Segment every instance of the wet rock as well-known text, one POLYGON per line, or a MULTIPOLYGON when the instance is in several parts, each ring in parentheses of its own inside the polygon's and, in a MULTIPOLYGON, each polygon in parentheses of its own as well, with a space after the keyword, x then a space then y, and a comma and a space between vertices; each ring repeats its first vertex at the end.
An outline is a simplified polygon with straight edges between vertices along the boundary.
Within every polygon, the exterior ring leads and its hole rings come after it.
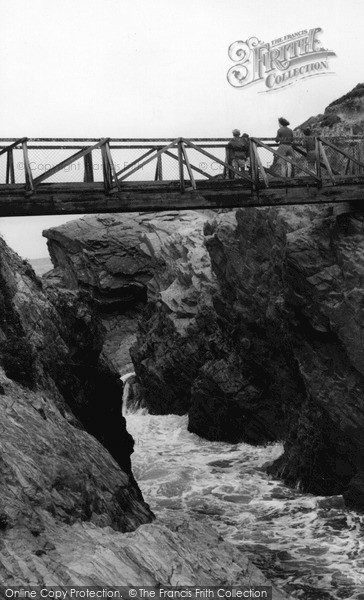
MULTIPOLYGON (((20 545, 26 554, 32 547, 37 558, 52 551, 53 540, 47 536, 54 525, 70 527, 75 523, 88 522, 101 527, 108 526, 117 531, 130 531, 153 519, 153 514, 145 503, 131 473, 130 458, 134 442, 126 430, 125 422, 121 415, 122 385, 117 373, 113 373, 100 357, 102 343, 98 323, 86 300, 78 298, 78 292, 64 292, 52 298, 45 291, 29 265, 14 253, 0 239, 0 384, 1 388, 0 529, 9 542, 8 549, 16 561, 20 559, 20 545), (23 537, 36 541, 27 544, 23 537)), ((31 565, 24 571, 14 567, 22 583, 30 581, 31 565)), ((1 555, 2 567, 8 562, 6 556, 1 555)))
POLYGON ((343 496, 339 495, 341 496, 335 496, 319 499, 317 505, 322 509, 328 510, 335 509, 340 509, 344 508, 344 503, 343 496))
POLYGON ((348 486, 348 489, 344 492, 343 496, 347 505, 354 508, 360 508, 362 511, 364 507, 364 472, 361 470, 352 478, 348 486))
POLYGON ((68 525, 78 522, 89 522, 101 527, 108 526, 119 531, 132 531, 140 525, 151 520, 152 515, 127 473, 123 472, 103 446, 92 436, 65 418, 53 400, 53 392, 45 390, 29 390, 8 379, 0 368, 0 377, 6 393, 1 397, 1 435, 2 445, 0 461, 0 529, 6 533, 13 544, 19 543, 25 530, 37 536, 41 534, 47 536, 51 522, 68 525))
MULTIPOLYGON (((41 585, 106 586, 135 586, 136 582, 155 587, 165 586, 244 585, 272 585, 259 569, 250 563, 243 553, 232 545, 224 543, 220 537, 206 525, 193 520, 187 521, 176 517, 166 525, 157 522, 140 526, 136 532, 121 534, 106 527, 100 528, 88 523, 76 523, 69 528, 52 523, 42 543, 43 552, 39 552, 38 539, 24 531, 24 544, 19 546, 15 555, 13 547, 14 541, 8 533, 3 538, 1 553, 3 559, 0 563, 0 579, 10 585, 41 585)), ((273 585, 273 600, 288 600, 288 596, 273 585)))
POLYGON ((354 213, 349 216, 350 229, 344 233, 338 229, 334 217, 318 220, 311 226, 288 235, 287 256, 287 278, 289 286, 288 300, 295 316, 291 321, 291 330, 293 334, 293 348, 307 393, 307 398, 298 409, 287 406, 287 411, 291 413, 291 426, 285 446, 285 452, 270 470, 290 484, 299 482, 303 489, 320 494, 342 494, 362 464, 364 448, 362 434, 364 423, 364 409, 362 401, 364 387, 361 336, 361 288, 363 256, 362 215, 354 213))

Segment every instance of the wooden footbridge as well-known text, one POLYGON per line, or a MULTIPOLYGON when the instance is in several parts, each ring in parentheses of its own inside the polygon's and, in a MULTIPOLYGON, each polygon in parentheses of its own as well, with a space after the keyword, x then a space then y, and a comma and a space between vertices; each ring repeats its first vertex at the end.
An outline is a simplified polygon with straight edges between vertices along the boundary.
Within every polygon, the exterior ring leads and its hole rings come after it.
POLYGON ((250 158, 245 172, 236 170, 226 157, 227 139, 184 139, 42 139, 0 139, 0 216, 17 216, 127 212, 223 208, 255 206, 275 206, 364 201, 364 139, 354 136, 349 138, 315 138, 315 157, 308 162, 303 140, 297 137, 293 146, 293 156, 282 157, 277 151, 277 146, 273 138, 250 138, 250 158))

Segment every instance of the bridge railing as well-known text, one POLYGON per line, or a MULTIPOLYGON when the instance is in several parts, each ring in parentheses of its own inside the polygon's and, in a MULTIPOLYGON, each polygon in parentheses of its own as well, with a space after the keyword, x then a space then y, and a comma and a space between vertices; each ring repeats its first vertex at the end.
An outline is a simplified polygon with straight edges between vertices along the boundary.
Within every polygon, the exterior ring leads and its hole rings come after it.
POLYGON ((302 179, 311 185, 333 185, 339 180, 364 176, 364 140, 355 136, 348 138, 315 138, 314 156, 308 156, 302 138, 296 137, 290 153, 284 156, 273 138, 251 138, 249 156, 244 170, 236 170, 228 159, 226 149, 228 140, 224 138, 126 139, 116 139, 104 138, 99 140, 86 138, 64 139, 25 138, 0 140, 0 188, 10 189, 20 187, 30 194, 49 184, 65 186, 99 186, 107 193, 116 192, 126 186, 131 187, 142 184, 151 188, 166 185, 176 185, 181 191, 199 189, 206 181, 215 184, 218 180, 255 189, 277 185, 289 185, 302 179))
POLYGON ((333 184, 343 178, 353 178, 364 174, 364 143, 361 137, 343 138, 331 138, 315 137, 314 142, 314 150, 307 154, 303 138, 296 138, 291 148, 288 156, 282 156, 274 140, 264 140, 256 138, 251 138, 251 150, 252 162, 258 164, 256 175, 268 188, 273 179, 282 177, 299 178, 305 177, 316 181, 319 185, 333 184))

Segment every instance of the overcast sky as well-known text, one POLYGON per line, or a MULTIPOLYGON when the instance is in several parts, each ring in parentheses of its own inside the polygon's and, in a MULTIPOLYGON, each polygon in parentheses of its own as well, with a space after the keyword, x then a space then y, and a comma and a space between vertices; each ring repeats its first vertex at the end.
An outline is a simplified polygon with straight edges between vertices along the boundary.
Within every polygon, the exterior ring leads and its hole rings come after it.
MULTIPOLYGON (((295 126, 323 110, 333 100, 350 90, 363 79, 363 4, 358 0, 306 0, 300 3, 286 0, 116 0, 0 0, 0 136, 5 137, 220 137, 229 136, 234 126, 257 136, 274 136, 277 128, 277 117, 283 115, 295 126), (263 93, 263 86, 237 90, 228 83, 226 73, 232 65, 227 49, 233 42, 255 36, 266 42, 302 30, 321 26, 320 42, 338 55, 328 61, 334 74, 309 78, 276 92, 263 93)), ((0 219, 0 232, 12 247, 24 257, 46 256, 47 251, 40 231, 60 221, 47 217, 26 219, 0 219)))

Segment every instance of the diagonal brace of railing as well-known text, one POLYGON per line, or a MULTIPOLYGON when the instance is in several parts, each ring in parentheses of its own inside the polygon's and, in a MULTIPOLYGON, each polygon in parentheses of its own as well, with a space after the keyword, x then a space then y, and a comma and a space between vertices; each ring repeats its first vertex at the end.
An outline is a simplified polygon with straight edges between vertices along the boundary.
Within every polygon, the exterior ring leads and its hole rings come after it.
POLYGON ((318 141, 334 150, 343 155, 351 161, 360 166, 364 168, 364 163, 360 161, 346 152, 346 151, 339 148, 333 144, 324 139, 320 137, 317 137, 318 141))
MULTIPOLYGON (((195 171, 209 179, 214 179, 214 177, 208 173, 197 167, 194 164, 190 163, 191 169, 195 171)), ((178 161, 178 156, 175 155, 168 151, 166 151, 165 154, 170 157, 177 161, 178 161)), ((185 166, 187 166, 185 162, 186 161, 183 161, 185 166)))
POLYGON ((52 176, 69 165, 95 150, 102 147, 107 141, 108 143, 108 138, 103 138, 96 144, 83 149, 53 167, 34 179, 34 187, 38 184, 52 176))
POLYGON ((311 171, 305 168, 304 166, 300 165, 293 160, 287 157, 288 156, 283 156, 269 146, 260 141, 259 139, 255 138, 251 138, 251 139, 254 143, 267 150, 280 159, 284 160, 292 165, 297 167, 319 182, 321 182, 321 181, 320 177, 319 177, 311 171))
MULTIPOLYGON (((298 153, 302 156, 307 159, 307 151, 305 151, 296 144, 292 144, 292 148, 298 153)), ((339 172, 330 166, 333 176, 341 174, 339 172)), ((321 163, 321 167, 326 167, 325 163, 322 160, 321 163)))
POLYGON ((120 182, 127 178, 136 172, 144 167, 145 165, 150 163, 151 161, 156 159, 161 155, 172 148, 177 146, 178 142, 179 142, 180 138, 176 138, 176 139, 166 146, 165 146, 159 150, 152 156, 151 156, 142 162, 138 164, 138 166, 133 169, 126 174, 121 177, 117 178, 118 182, 120 182))
POLYGON ((27 141, 29 139, 26 137, 24 137, 17 140, 8 146, 0 150, 0 155, 1 155, 10 151, 27 141))
POLYGON ((156 148, 150 148, 144 154, 133 161, 128 165, 119 170, 116 174, 118 176, 132 168, 132 167, 136 165, 142 160, 156 151, 156 148))

